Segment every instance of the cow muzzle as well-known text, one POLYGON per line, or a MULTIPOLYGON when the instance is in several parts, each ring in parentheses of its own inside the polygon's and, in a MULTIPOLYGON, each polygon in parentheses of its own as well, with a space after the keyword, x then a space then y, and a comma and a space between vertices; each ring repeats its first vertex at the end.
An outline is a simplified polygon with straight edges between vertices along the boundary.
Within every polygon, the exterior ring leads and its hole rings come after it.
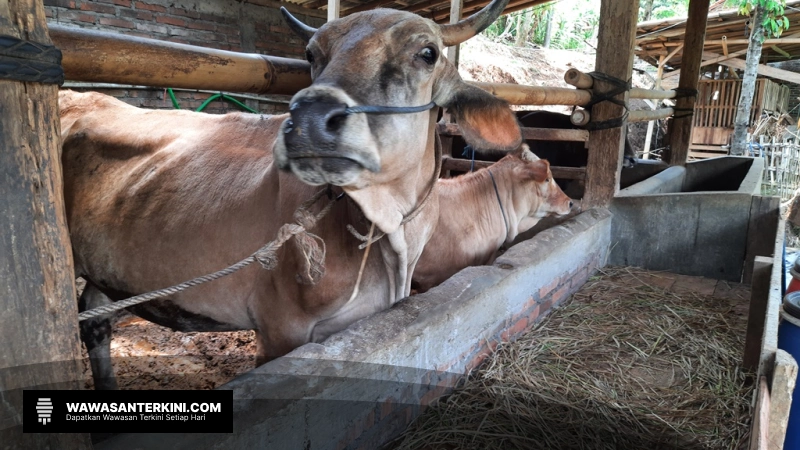
POLYGON ((314 185, 329 184, 342 186, 355 184, 363 171, 379 172, 381 168, 379 158, 366 119, 361 115, 349 113, 347 102, 330 95, 297 95, 290 106, 290 118, 285 121, 275 149, 276 160, 282 169, 290 170, 306 183, 314 185))

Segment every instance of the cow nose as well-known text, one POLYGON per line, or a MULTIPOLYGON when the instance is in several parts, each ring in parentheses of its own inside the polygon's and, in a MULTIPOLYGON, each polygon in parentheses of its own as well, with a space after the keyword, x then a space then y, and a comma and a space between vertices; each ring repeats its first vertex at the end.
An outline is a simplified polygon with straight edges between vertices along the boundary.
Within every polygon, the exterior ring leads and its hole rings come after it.
POLYGON ((325 151, 333 151, 348 117, 346 104, 336 102, 301 100, 290 105, 291 119, 287 121, 284 127, 285 139, 288 148, 300 150, 310 148, 325 151))

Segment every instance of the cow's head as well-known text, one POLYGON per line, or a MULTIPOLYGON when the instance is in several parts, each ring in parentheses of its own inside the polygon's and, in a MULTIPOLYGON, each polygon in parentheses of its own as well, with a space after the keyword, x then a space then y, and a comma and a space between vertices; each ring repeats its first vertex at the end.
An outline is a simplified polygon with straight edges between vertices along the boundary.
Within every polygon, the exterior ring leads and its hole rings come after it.
POLYGON ((519 233, 526 231, 535 225, 541 218, 554 215, 565 215, 571 212, 573 200, 563 192, 553 178, 548 161, 539 158, 528 149, 524 143, 518 156, 524 163, 514 167, 515 174, 514 178, 518 184, 514 190, 514 201, 517 205, 517 212, 525 216, 519 224, 519 233))
POLYGON ((433 177, 434 126, 438 109, 413 113, 369 114, 352 112, 354 106, 414 107, 431 103, 449 110, 459 124, 467 142, 479 149, 513 150, 519 146, 521 137, 515 116, 505 103, 492 95, 463 81, 454 66, 443 55, 445 48, 462 42, 484 29, 502 12, 508 0, 494 0, 491 4, 468 19, 456 24, 442 25, 408 12, 386 9, 361 12, 327 23, 317 30, 302 24, 284 9, 282 11, 293 31, 308 43, 306 54, 311 65, 312 85, 294 95, 290 107, 291 117, 286 122, 274 149, 276 161, 281 168, 290 170, 306 183, 314 185, 331 184, 340 186, 360 205, 366 216, 387 234, 397 230, 403 217, 415 208, 424 189, 433 177))

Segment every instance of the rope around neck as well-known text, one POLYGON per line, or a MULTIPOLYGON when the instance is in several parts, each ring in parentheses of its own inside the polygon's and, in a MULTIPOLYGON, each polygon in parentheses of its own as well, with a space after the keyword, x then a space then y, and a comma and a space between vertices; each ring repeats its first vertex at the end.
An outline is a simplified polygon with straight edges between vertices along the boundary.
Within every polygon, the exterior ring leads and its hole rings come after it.
POLYGON ((135 305, 176 294, 194 286, 218 279, 231 274, 257 261, 267 270, 274 270, 278 264, 277 252, 287 240, 293 237, 297 237, 298 245, 304 256, 307 265, 304 276, 308 277, 312 283, 318 282, 324 274, 325 245, 322 239, 307 231, 312 228, 329 212, 336 200, 332 199, 315 215, 310 213, 309 208, 328 192, 327 188, 323 189, 300 205, 294 214, 295 223, 286 223, 279 229, 276 238, 246 258, 226 268, 213 273, 195 278, 177 285, 128 298, 111 304, 102 306, 78 314, 79 321, 83 321, 91 318, 110 313, 135 305), (314 246, 316 242, 322 242, 322 248, 314 246))
POLYGON ((509 227, 505 212, 499 193, 495 179, 490 169, 486 168, 487 172, 489 173, 496 196, 501 212, 504 221, 506 234, 503 243, 508 239, 509 231, 509 227))
MULTIPOLYGON (((435 168, 426 193, 421 202, 417 204, 416 208, 401 221, 400 226, 402 226, 414 219, 421 211, 430 199, 435 186, 441 172, 442 164, 442 154, 441 143, 439 139, 438 133, 434 133, 435 141, 434 145, 435 151, 435 168)), ((363 249, 384 237, 387 233, 380 231, 377 236, 373 239, 359 233, 353 226, 348 224, 346 229, 354 236, 363 242, 358 248, 363 249)))

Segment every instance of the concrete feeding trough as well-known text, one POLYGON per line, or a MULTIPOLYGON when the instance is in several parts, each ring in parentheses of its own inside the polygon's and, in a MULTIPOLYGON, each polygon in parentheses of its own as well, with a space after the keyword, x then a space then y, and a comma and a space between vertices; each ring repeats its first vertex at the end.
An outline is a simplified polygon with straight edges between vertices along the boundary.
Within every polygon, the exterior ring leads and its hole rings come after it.
POLYGON ((280 448, 376 448, 403 430, 425 405, 450 390, 463 375, 475 367, 502 341, 510 340, 527 330, 584 284, 595 269, 605 265, 611 238, 611 216, 607 209, 586 211, 511 248, 491 265, 467 268, 428 292, 405 299, 390 309, 364 319, 320 343, 307 344, 220 387, 234 391, 235 406, 233 434, 192 435, 118 435, 97 444, 97 448, 141 448, 158 447, 203 448, 214 446, 240 448, 259 447, 280 448))
POLYGON ((749 237, 754 239, 755 230, 750 229, 752 207, 759 198, 760 182, 764 166, 763 160, 743 157, 723 157, 687 163, 685 167, 673 166, 651 177, 621 190, 609 206, 614 216, 612 229, 613 241, 608 264, 637 266, 652 270, 667 270, 686 275, 694 275, 737 282, 742 280, 749 237))

